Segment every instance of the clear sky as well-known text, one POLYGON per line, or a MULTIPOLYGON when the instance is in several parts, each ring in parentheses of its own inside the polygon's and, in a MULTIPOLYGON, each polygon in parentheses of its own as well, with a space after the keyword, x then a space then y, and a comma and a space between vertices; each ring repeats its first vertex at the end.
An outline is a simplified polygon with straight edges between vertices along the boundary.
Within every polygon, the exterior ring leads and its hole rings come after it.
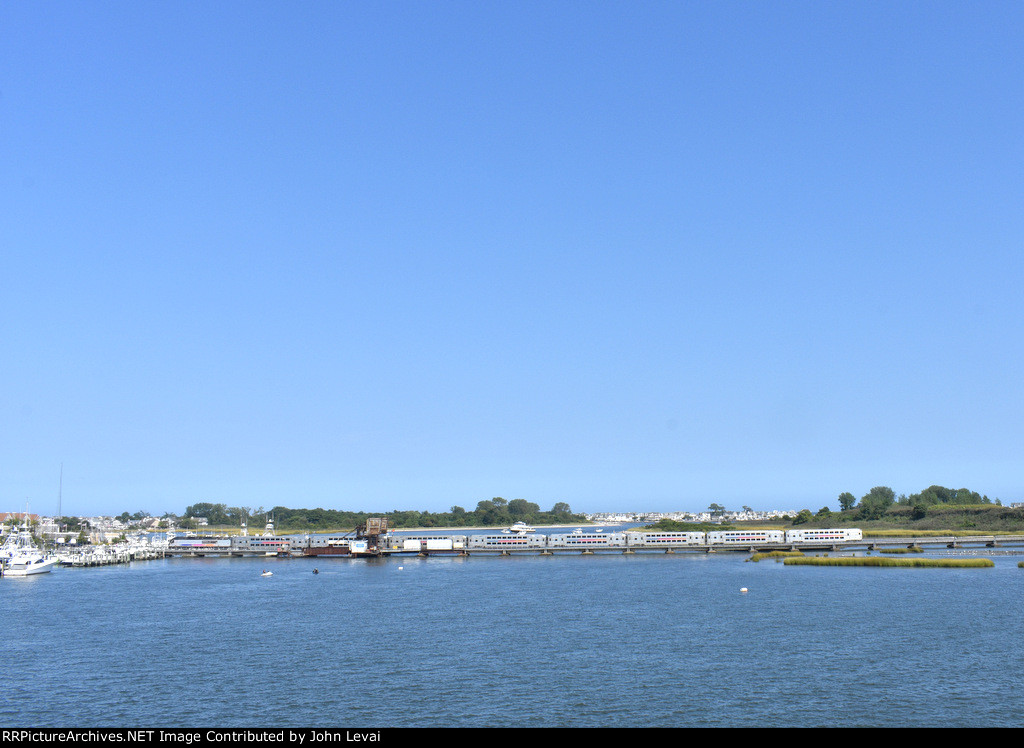
POLYGON ((1024 5, 1018 2, 440 1, 37 1, 0 4, 0 510, 56 513, 63 465, 63 513, 180 512, 195 502, 376 511, 468 507, 495 496, 584 511, 730 508, 835 509, 844 490, 860 496, 879 484, 910 495, 932 484, 969 488, 1005 502, 1024 500, 1024 5))

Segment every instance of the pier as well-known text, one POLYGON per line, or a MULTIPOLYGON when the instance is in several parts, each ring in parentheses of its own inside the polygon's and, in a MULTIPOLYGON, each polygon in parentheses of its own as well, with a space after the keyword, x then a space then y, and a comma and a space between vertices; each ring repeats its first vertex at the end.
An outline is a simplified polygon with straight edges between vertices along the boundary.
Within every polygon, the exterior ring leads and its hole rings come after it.
POLYGON ((63 550, 56 554, 62 566, 81 567, 103 566, 129 563, 133 561, 148 560, 163 558, 165 554, 163 549, 159 547, 142 547, 120 546, 84 546, 69 550, 63 550))

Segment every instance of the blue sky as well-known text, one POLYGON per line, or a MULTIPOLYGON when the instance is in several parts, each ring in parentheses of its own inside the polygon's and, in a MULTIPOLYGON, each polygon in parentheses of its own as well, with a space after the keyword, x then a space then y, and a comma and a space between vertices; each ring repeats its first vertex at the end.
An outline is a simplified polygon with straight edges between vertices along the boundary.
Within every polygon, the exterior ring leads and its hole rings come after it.
POLYGON ((56 512, 61 468, 64 513, 179 512, 195 502, 362 510, 471 508, 494 495, 590 510, 835 507, 838 494, 885 485, 908 495, 933 484, 969 488, 1005 502, 1022 500, 1024 199, 1024 5, 1012 2, 99 2, 4 3, 0 20, 0 509, 56 512))

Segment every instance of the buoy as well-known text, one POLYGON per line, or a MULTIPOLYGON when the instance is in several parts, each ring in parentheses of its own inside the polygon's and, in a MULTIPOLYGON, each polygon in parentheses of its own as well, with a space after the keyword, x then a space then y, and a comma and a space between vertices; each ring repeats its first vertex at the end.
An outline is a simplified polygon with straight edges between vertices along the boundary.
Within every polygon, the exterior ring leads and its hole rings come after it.
POLYGON ((742 593, 746 593, 748 592, 748 588, 744 587, 740 589, 741 594, 742 593))

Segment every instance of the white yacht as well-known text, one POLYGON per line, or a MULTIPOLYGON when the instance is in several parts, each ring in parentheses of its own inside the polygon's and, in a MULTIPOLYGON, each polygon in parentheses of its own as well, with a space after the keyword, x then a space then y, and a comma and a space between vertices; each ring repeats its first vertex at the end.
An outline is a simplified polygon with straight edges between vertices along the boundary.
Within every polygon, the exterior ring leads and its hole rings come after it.
POLYGON ((528 525, 524 522, 520 521, 515 523, 509 528, 509 532, 513 534, 523 534, 536 532, 535 528, 528 525))
POLYGON ((57 557, 44 555, 40 550, 36 548, 27 529, 22 529, 16 534, 12 532, 0 550, 0 562, 3 568, 2 572, 3 576, 17 577, 34 575, 49 572, 60 562, 57 557))
POLYGON ((3 576, 12 577, 19 577, 47 573, 51 571, 53 567, 58 565, 59 561, 56 557, 44 556, 40 551, 19 553, 7 561, 3 571, 3 576))

